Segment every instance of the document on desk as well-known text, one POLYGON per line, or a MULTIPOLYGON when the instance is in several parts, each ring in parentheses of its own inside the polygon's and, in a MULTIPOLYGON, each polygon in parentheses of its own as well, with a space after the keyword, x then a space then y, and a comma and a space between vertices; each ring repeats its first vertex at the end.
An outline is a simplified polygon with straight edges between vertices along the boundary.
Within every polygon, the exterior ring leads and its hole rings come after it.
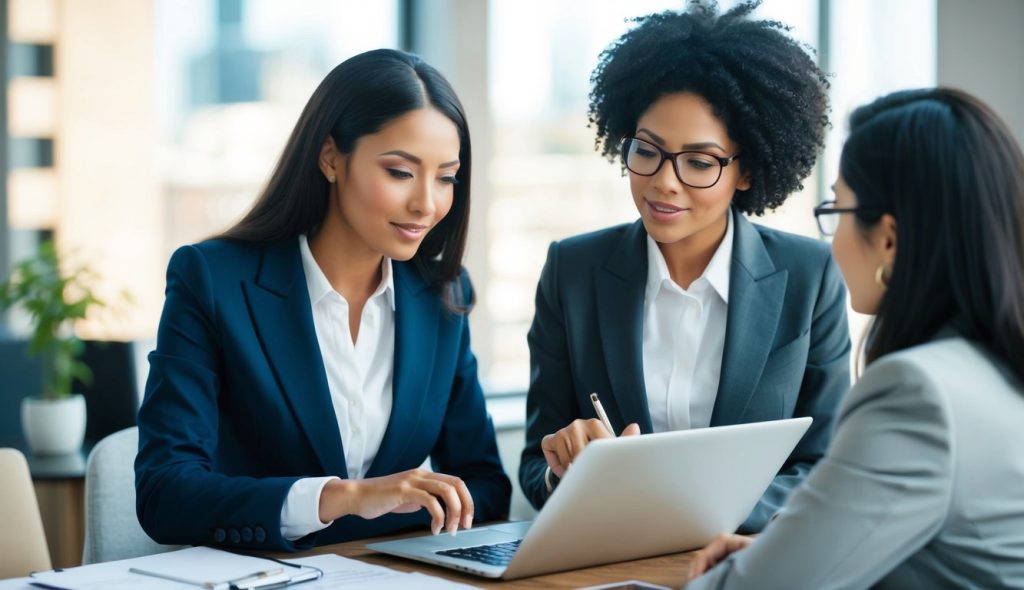
POLYGON ((60 590, 122 590, 134 589, 157 590, 195 590, 200 587, 213 588, 230 588, 233 581, 246 580, 246 587, 258 590, 261 585, 278 588, 287 585, 303 590, 317 590, 337 587, 342 584, 358 584, 362 587, 383 589, 415 587, 420 588, 465 588, 469 587, 439 578, 402 572, 336 555, 324 555, 285 560, 303 568, 291 568, 260 557, 236 554, 205 547, 195 547, 166 553, 72 568, 34 573, 29 580, 35 586, 60 590), (301 577, 300 572, 321 571, 323 576, 311 581, 309 576, 301 577), (289 585, 283 574, 295 581, 289 585), (282 574, 283 570, 295 570, 282 574))

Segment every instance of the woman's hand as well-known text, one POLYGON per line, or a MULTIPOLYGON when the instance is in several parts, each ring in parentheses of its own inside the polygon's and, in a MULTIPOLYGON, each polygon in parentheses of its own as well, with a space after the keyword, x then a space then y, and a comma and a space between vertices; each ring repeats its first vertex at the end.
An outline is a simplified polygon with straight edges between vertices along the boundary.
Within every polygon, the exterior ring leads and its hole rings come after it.
POLYGON ((436 536, 443 527, 453 536, 459 527, 471 529, 474 511, 473 500, 464 482, 459 477, 418 469, 414 469, 387 476, 358 480, 332 480, 324 488, 320 498, 319 515, 322 522, 328 522, 346 515, 354 514, 366 519, 373 519, 387 513, 410 513, 425 508, 431 516, 431 530, 436 536))
MULTIPOLYGON (((560 478, 564 477, 565 471, 588 443, 592 440, 613 437, 598 419, 576 419, 566 427, 552 434, 546 436, 542 439, 541 446, 545 458, 553 473, 560 478)), ((621 436, 640 435, 640 430, 636 423, 632 423, 622 431, 621 436)))
POLYGON ((745 548, 754 542, 754 538, 733 534, 722 534, 705 547, 697 552, 690 563, 688 578, 691 581, 702 575, 707 571, 723 560, 729 555, 745 548))

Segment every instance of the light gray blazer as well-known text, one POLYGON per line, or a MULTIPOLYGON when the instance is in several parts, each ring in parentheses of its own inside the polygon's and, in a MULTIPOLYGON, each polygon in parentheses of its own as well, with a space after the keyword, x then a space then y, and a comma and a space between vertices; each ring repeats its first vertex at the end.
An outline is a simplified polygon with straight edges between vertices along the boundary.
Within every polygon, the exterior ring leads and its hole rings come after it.
POLYGON ((935 341, 883 357, 871 365, 842 402, 831 447, 762 535, 747 549, 737 552, 686 588, 691 589, 781 589, 896 588, 1024 588, 1024 386, 992 354, 947 330, 935 341))

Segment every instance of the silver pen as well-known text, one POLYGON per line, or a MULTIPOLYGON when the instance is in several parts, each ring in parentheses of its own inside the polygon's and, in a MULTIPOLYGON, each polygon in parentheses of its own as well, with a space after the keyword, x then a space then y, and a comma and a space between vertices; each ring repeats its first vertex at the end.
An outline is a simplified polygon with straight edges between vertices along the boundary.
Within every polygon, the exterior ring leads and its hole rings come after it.
POLYGON ((227 590, 233 586, 239 588, 251 588, 283 582, 288 580, 288 576, 279 568, 256 572, 234 579, 222 582, 201 582, 164 573, 150 571, 132 567, 128 572, 201 587, 210 590, 227 590))
POLYGON ((601 403, 597 392, 590 393, 590 398, 599 419, 612 437, 616 436, 615 431, 612 427, 607 415, 601 403))

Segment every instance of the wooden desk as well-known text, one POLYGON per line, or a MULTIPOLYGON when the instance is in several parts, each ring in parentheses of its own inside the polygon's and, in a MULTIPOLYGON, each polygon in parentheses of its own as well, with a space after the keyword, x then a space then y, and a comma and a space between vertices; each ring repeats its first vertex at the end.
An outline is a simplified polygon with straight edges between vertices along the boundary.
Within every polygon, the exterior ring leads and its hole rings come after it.
POLYGON ((635 579, 672 588, 681 588, 686 580, 686 575, 693 553, 689 552, 613 564, 510 581, 497 581, 465 574, 449 569, 373 552, 364 547, 368 543, 417 535, 406 534, 323 546, 298 554, 273 554, 282 558, 291 558, 323 554, 335 554, 402 571, 415 571, 483 588, 517 589, 522 588, 577 588, 635 579))

